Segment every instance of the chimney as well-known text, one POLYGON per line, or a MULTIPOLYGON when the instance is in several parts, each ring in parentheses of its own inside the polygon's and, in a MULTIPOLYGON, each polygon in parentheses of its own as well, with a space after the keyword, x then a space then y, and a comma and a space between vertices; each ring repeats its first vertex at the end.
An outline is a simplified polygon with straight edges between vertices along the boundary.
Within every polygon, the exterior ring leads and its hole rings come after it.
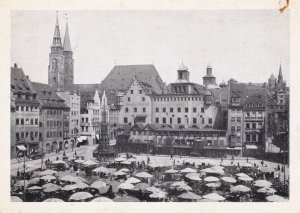
POLYGON ((18 67, 17 63, 14 63, 14 68, 18 68, 18 67))

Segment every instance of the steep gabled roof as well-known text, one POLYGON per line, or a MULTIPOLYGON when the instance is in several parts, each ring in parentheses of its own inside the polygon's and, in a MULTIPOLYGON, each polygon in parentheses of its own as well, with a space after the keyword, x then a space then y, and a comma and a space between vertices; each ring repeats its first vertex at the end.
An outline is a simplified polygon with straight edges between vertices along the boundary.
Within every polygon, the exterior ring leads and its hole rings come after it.
POLYGON ((63 99, 47 84, 32 82, 32 85, 34 89, 37 93, 37 97, 42 106, 43 107, 56 108, 69 109, 69 108, 65 103, 64 99, 63 99))
POLYGON ((100 88, 100 84, 74 84, 70 85, 66 85, 66 90, 81 92, 94 92, 95 90, 100 88))
POLYGON ((132 79, 135 77, 144 82, 148 82, 152 85, 155 90, 162 88, 163 82, 156 69, 154 65, 116 65, 101 83, 101 86, 100 86, 102 90, 119 91, 126 91, 131 83, 132 79))

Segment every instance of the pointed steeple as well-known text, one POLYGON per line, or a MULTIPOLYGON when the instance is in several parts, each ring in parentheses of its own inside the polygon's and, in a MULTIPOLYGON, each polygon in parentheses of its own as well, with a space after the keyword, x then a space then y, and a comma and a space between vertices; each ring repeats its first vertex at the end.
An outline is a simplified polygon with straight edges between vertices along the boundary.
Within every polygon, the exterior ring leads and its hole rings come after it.
MULTIPOLYGON (((72 52, 70 41, 68 26, 68 19, 66 16, 66 26, 64 40, 63 46, 65 52, 66 51, 72 52)), ((66 15, 67 17, 67 14, 66 15)))
POLYGON ((54 33, 52 46, 57 46, 62 47, 60 33, 58 18, 58 12, 57 10, 56 19, 55 29, 54 33))
POLYGON ((279 69, 278 82, 279 84, 283 83, 283 77, 282 72, 281 63, 279 69))

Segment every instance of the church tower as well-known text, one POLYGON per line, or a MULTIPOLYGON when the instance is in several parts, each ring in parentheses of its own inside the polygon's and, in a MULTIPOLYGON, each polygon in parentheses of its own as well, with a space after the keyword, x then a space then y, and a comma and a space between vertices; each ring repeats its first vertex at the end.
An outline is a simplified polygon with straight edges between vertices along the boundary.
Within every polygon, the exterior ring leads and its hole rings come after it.
POLYGON ((65 78, 64 73, 65 61, 65 57, 63 53, 63 48, 62 46, 60 32, 58 18, 58 13, 56 16, 56 23, 54 32, 53 41, 51 47, 51 51, 49 55, 48 76, 48 84, 53 88, 57 90, 60 90, 64 88, 64 84, 65 78))
POLYGON ((64 80, 64 84, 67 85, 72 85, 74 82, 74 70, 73 72, 74 64, 73 53, 71 48, 69 32, 68 25, 68 20, 66 17, 66 26, 64 39, 63 48, 63 54, 65 58, 64 65, 65 76, 64 80))

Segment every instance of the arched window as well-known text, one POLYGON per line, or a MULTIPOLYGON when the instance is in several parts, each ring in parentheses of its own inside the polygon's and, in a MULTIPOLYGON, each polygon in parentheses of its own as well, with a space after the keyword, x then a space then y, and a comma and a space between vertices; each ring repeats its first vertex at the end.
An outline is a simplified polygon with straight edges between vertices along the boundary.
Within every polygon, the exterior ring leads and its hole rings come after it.
POLYGON ((52 59, 51 66, 52 66, 52 70, 57 70, 57 59, 53 58, 55 59, 52 59))
POLYGON ((262 107, 262 103, 260 101, 258 104, 258 107, 262 107))
POLYGON ((256 105, 258 104, 254 103, 252 104, 253 108, 256 108, 258 106, 256 105))

